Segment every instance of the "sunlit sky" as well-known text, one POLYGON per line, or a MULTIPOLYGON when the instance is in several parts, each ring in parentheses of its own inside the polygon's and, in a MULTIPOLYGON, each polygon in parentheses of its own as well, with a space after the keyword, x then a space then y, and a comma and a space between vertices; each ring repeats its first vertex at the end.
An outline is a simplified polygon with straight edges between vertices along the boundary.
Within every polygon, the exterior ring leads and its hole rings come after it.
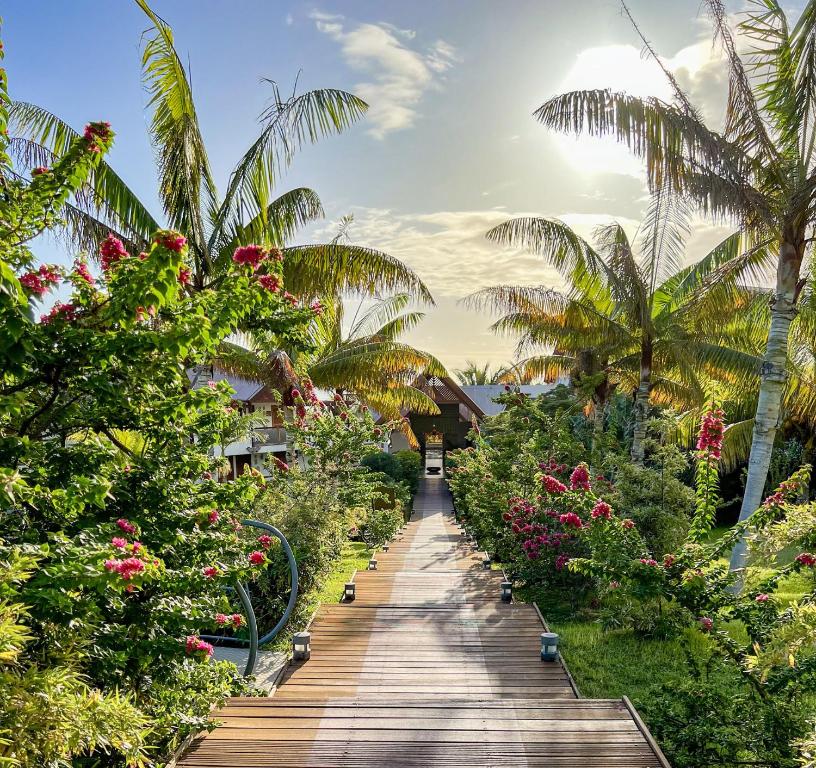
MULTIPOLYGON (((407 262, 427 282, 437 301, 409 340, 440 357, 450 368, 462 367, 467 359, 498 364, 512 358, 513 341, 489 333, 489 319, 464 308, 458 300, 475 290, 495 283, 558 284, 558 275, 536 257, 490 244, 483 237, 489 228, 516 215, 558 216, 588 236, 596 224, 615 218, 634 231, 646 201, 640 163, 614 142, 557 136, 534 121, 531 113, 551 95, 574 88, 611 87, 637 94, 668 97, 668 88, 655 63, 644 58, 637 36, 615 0, 451 0, 304 2, 257 0, 154 0, 153 8, 173 26, 180 56, 190 64, 198 112, 217 182, 223 190, 232 167, 259 131, 257 119, 271 93, 262 78, 274 79, 287 92, 299 76, 298 88, 337 87, 355 92, 371 104, 366 119, 342 135, 303 150, 282 182, 280 190, 305 184, 320 193, 328 218, 302 233, 303 242, 331 237, 344 214, 355 218, 348 234, 354 242, 383 250, 407 262)), ((109 161, 158 217, 155 166, 146 130, 145 95, 140 82, 140 38, 148 25, 139 8, 126 0, 116 2, 4 0, 4 34, 12 97, 44 106, 80 129, 90 119, 110 119, 118 135, 109 161)), ((699 0, 631 0, 631 12, 663 58, 714 126, 721 120, 727 76, 699 0)), ((699 220, 689 243, 689 260, 726 234, 725 225, 699 220)), ((54 245, 43 250, 53 259, 54 245)))

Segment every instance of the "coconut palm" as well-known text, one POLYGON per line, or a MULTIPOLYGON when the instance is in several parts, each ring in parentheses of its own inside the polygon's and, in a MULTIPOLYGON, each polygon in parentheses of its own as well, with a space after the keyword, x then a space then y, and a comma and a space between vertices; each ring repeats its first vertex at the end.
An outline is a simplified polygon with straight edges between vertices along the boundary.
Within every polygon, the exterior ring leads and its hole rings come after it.
MULTIPOLYGON (((752 0, 737 29, 750 45, 737 47, 722 0, 704 0, 713 24, 715 39, 722 45, 729 72, 729 89, 724 130, 711 130, 642 34, 645 49, 664 70, 674 94, 671 104, 656 98, 640 98, 607 90, 583 90, 555 96, 534 113, 541 123, 561 131, 615 136, 646 161, 647 177, 654 188, 669 179, 681 193, 713 215, 737 219, 754 242, 771 246, 775 252, 775 283, 764 354, 748 471, 740 516, 743 521, 760 506, 785 391, 790 328, 804 287, 803 267, 810 256, 816 203, 816 66, 816 0, 807 1, 797 22, 791 23, 778 0, 752 0)), ((745 546, 743 541, 733 550, 731 566, 738 569, 744 562, 745 546)))
POLYGON ((539 254, 558 269, 569 288, 565 293, 543 287, 497 286, 471 295, 469 303, 505 313, 493 326, 496 331, 520 334, 518 354, 549 345, 553 353, 533 356, 523 363, 527 373, 554 379, 567 373, 588 397, 588 411, 594 412, 596 432, 602 428, 604 404, 615 387, 634 394, 633 462, 643 464, 649 400, 689 406, 704 399, 705 386, 696 369, 716 363, 738 365, 739 357, 708 343, 704 308, 716 302, 721 313, 730 295, 737 290, 736 278, 763 261, 764 254, 760 249, 741 257, 739 233, 728 237, 697 263, 681 269, 687 225, 687 208, 666 188, 654 194, 638 236, 631 242, 620 223, 597 227, 592 245, 560 221, 537 218, 514 219, 490 230, 487 238, 508 245, 521 245, 539 254))
MULTIPOLYGON (((301 226, 324 215, 320 199, 312 189, 296 188, 280 194, 275 190, 280 176, 301 146, 344 130, 365 115, 367 103, 342 90, 324 89, 286 95, 271 80, 272 102, 261 116, 262 131, 234 167, 223 198, 218 195, 201 131, 189 76, 176 51, 170 26, 152 11, 145 0, 135 0, 153 25, 145 36, 142 57, 143 76, 151 118, 149 130, 158 161, 159 193, 164 216, 154 216, 107 163, 101 163, 87 185, 66 210, 66 233, 72 245, 95 253, 101 239, 111 230, 138 252, 158 227, 160 219, 186 235, 195 267, 194 284, 198 289, 217 279, 237 246, 254 243, 283 248, 285 285, 291 293, 307 299, 349 290, 370 294, 376 291, 407 290, 430 302, 430 294, 418 276, 401 262, 378 251, 342 242, 312 245, 287 245, 301 226)), ((11 104, 12 150, 21 166, 48 165, 66 150, 78 133, 56 116, 34 104, 18 102, 11 104)))
POLYGON ((520 374, 515 365, 511 364, 500 367, 495 370, 491 370, 491 365, 487 363, 480 365, 473 361, 467 359, 465 368, 454 371, 459 383, 463 385, 490 385, 510 383, 530 383, 520 380, 520 374))
MULTIPOLYGON (((308 352, 292 353, 291 363, 301 376, 309 378, 315 386, 351 394, 389 419, 398 418, 404 409, 431 414, 439 413, 438 408, 431 398, 412 386, 418 375, 425 373, 438 376, 447 376, 443 365, 433 356, 400 341, 398 337, 412 328, 424 317, 422 312, 404 312, 411 300, 410 294, 402 293, 386 299, 379 300, 366 311, 360 310, 352 320, 349 329, 345 330, 343 301, 335 300, 326 303, 321 314, 313 320, 310 331, 312 345, 308 352)), ((220 353, 217 365, 230 373, 261 381, 276 389, 281 389, 281 370, 288 365, 286 357, 274 347, 275 340, 266 338, 265 333, 255 333, 247 338, 245 345, 229 344, 220 353)))

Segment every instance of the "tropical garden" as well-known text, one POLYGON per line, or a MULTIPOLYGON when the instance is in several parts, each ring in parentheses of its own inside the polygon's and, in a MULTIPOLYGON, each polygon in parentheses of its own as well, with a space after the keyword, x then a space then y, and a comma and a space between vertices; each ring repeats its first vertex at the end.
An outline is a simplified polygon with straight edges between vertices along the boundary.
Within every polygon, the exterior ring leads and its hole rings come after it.
MULTIPOLYGON (((298 233, 324 213, 315 190, 279 188, 295 154, 363 119, 369 105, 353 93, 331 89, 285 93, 273 82, 257 137, 238 159, 222 195, 216 188, 188 72, 174 45, 172 28, 142 0, 136 0, 150 28, 142 40, 142 72, 161 211, 151 211, 106 161, 116 130, 104 121, 77 130, 41 105, 11 99, 5 69, 0 76, 0 766, 165 766, 190 735, 211 726, 209 711, 232 695, 258 693, 231 662, 214 660, 212 636, 246 638, 247 622, 233 588, 250 582, 259 624, 272 627, 284 613, 290 584, 285 553, 277 541, 242 522, 252 517, 284 531, 297 558, 301 595, 286 632, 305 626, 317 602, 402 525, 422 474, 419 451, 387 452, 392 434, 418 445, 406 415, 438 413, 435 402, 413 383, 421 376, 447 378, 443 362, 404 340, 434 300, 421 277, 397 258, 352 242, 344 224, 327 243, 297 245, 298 233), (288 456, 226 478, 222 446, 252 431, 254 415, 235 399, 229 375, 260 382, 273 394, 286 425, 288 456), (56 233, 73 258, 69 269, 38 258, 43 233, 56 233), (225 381, 199 382, 197 372, 210 366, 226 373, 225 381)), ((650 197, 636 233, 613 221, 586 238, 555 218, 512 218, 484 234, 494 243, 531 251, 560 274, 560 285, 496 285, 466 298, 470 308, 493 315, 493 331, 516 340, 516 358, 498 367, 474 361, 454 373, 463 385, 503 385, 499 413, 472 427, 467 448, 447 453, 446 471, 458 518, 561 636, 561 650, 583 694, 601 698, 630 696, 674 766, 816 766, 816 479, 816 266, 812 254, 816 199, 816 3, 792 20, 774 0, 756 0, 734 27, 719 0, 706 0, 714 34, 729 68, 725 126, 711 129, 632 18, 647 54, 663 69, 674 95, 670 102, 595 89, 550 98, 533 114, 544 130, 615 137, 644 162, 650 197), (688 240, 699 215, 727 224, 733 231, 698 260, 689 258, 688 240), (530 397, 526 384, 551 382, 547 393, 530 397)))

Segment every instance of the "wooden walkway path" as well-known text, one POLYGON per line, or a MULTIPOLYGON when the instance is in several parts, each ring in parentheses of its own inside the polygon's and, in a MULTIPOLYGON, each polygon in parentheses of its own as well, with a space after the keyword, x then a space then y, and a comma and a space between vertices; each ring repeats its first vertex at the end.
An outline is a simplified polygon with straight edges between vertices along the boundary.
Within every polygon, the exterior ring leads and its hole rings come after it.
POLYGON ((533 605, 500 602, 501 572, 482 570, 481 557, 464 539, 450 516, 451 504, 443 480, 428 479, 416 500, 412 520, 386 553, 378 553, 378 570, 356 573, 356 601, 322 606, 312 624, 311 660, 288 665, 272 698, 234 698, 216 715, 222 724, 215 731, 196 740, 178 764, 184 768, 359 768, 363 766, 466 768, 514 766, 605 768, 665 768, 669 767, 627 700, 581 700, 562 663, 539 660, 540 616, 533 605))

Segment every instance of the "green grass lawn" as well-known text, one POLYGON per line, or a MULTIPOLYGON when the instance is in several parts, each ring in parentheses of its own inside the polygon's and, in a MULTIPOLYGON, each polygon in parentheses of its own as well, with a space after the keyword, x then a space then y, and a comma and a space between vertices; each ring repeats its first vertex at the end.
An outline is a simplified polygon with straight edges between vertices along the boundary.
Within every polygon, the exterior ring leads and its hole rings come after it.
POLYGON ((336 603, 341 599, 344 586, 355 570, 365 570, 374 551, 364 543, 351 541, 345 544, 341 558, 335 562, 334 567, 328 575, 321 589, 314 595, 313 600, 315 608, 322 603, 336 603))

